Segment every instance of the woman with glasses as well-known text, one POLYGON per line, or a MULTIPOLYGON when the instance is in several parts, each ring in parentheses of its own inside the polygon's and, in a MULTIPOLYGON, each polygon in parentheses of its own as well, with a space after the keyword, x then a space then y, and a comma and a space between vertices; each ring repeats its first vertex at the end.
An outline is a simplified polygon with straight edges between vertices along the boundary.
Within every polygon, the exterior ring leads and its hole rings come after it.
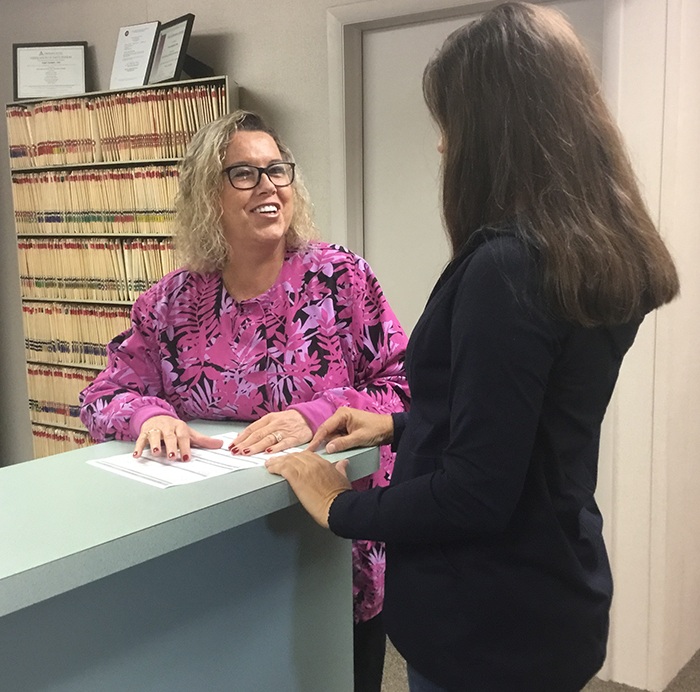
MULTIPOLYGON (((280 451, 310 441, 318 426, 343 405, 383 414, 405 409, 409 398, 403 364, 406 337, 367 262, 347 250, 316 240, 307 193, 289 150, 257 114, 239 110, 202 128, 193 138, 181 167, 179 192, 176 202, 177 242, 185 267, 169 274, 137 299, 132 310, 132 326, 108 345, 108 366, 81 394, 81 418, 95 440, 118 439, 135 440, 134 457, 147 448, 170 459, 189 460, 191 446, 214 447, 220 443, 193 430, 186 421, 196 419, 254 421, 237 437, 232 453, 244 455, 280 451)), ((354 543, 355 659, 357 690, 380 691, 385 639, 380 617, 383 595, 384 553, 381 544, 362 540, 354 543)), ((388 447, 381 450, 381 469, 354 485, 358 490, 387 484, 394 460, 388 447)))
POLYGON ((504 2, 450 35, 423 73, 424 98, 441 134, 443 215, 453 254, 408 342, 406 368, 412 396, 410 411, 391 416, 343 408, 318 429, 310 450, 327 440, 327 451, 340 451, 354 445, 392 443, 398 452, 390 487, 354 493, 341 471, 310 451, 270 458, 267 469, 285 477, 316 521, 341 536, 386 541, 387 565, 384 619, 388 636, 406 660, 411 692, 574 692, 582 688, 604 663, 612 583, 595 492, 601 424, 623 360, 645 315, 675 297, 680 287, 674 264, 644 204, 618 130, 606 106, 590 60, 568 23, 552 7, 504 2))

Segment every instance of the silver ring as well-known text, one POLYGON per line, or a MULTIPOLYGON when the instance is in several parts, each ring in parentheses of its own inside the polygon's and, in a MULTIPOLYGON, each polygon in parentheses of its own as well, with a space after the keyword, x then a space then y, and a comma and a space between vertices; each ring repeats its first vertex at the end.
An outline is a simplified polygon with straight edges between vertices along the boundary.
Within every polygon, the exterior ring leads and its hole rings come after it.
POLYGON ((283 437, 282 433, 278 431, 274 431, 276 432, 271 433, 277 443, 279 443, 282 441, 283 437))
POLYGON ((157 434, 161 435, 162 431, 161 430, 157 428, 155 428, 148 430, 146 433, 146 435, 151 436, 149 435, 158 433, 157 434))

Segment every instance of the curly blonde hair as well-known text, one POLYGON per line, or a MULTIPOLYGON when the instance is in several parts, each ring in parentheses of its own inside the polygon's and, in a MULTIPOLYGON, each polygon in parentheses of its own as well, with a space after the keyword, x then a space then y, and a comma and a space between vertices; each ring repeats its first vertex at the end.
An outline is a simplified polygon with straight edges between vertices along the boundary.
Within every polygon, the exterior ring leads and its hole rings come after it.
MULTIPOLYGON (((264 132, 274 139, 284 160, 294 162, 294 157, 288 148, 258 114, 244 110, 236 110, 200 128, 191 141, 180 167, 179 176, 179 188, 175 201, 175 232, 176 246, 182 262, 188 269, 200 273, 222 271, 228 260, 230 248, 223 234, 221 223, 222 214, 221 199, 222 186, 228 183, 222 173, 222 163, 231 137, 238 131, 264 132)), ((312 219, 310 199, 298 167, 292 185, 294 211, 290 226, 285 236, 287 248, 300 248, 319 236, 312 219)))

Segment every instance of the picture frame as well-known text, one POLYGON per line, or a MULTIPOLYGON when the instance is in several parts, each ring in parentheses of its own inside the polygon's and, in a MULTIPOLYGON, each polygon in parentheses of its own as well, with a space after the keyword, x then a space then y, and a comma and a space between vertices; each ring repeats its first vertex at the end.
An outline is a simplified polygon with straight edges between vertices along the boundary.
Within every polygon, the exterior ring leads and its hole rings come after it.
POLYGON ((121 27, 119 31, 110 81, 110 90, 116 90, 146 85, 153 58, 155 46, 155 41, 160 25, 159 20, 121 27))
POLYGON ((194 14, 189 13, 161 25, 156 37, 154 55, 147 83, 152 84, 180 79, 186 61, 188 45, 195 17, 194 14))
POLYGON ((13 96, 15 101, 46 98, 75 96, 86 93, 86 63, 87 41, 68 41, 67 42, 13 43, 13 96))

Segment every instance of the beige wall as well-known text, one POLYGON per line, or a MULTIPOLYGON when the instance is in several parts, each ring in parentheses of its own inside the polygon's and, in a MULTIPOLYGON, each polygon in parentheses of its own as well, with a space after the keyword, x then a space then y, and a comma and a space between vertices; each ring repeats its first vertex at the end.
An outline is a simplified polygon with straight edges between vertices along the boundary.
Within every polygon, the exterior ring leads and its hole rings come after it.
POLYGON ((651 609, 649 650, 666 665, 652 666, 650 680, 659 690, 679 665, 683 664, 700 645, 700 432, 697 417, 700 406, 700 306, 700 230, 698 226, 698 193, 700 185, 700 44, 697 39, 700 28, 700 3, 695 0, 672 0, 668 3, 664 133, 660 209, 660 220, 677 262, 681 277, 681 299, 659 313, 656 359, 653 455, 655 472, 652 496, 652 551, 650 600, 656 607, 651 609))
MULTIPOLYGON (((620 67, 632 92, 631 71, 641 83, 661 84, 658 97, 622 110, 623 130, 633 145, 633 156, 648 146, 659 162, 642 172, 649 199, 678 261, 683 283, 682 298, 650 319, 626 364, 617 401, 611 407, 612 426, 619 427, 610 451, 615 463, 601 480, 608 507, 607 526, 616 577, 616 601, 611 656, 606 672, 612 679, 659 691, 700 646, 700 479, 696 461, 700 453, 700 427, 693 418, 700 409, 700 275, 700 234, 697 230, 697 199, 700 182, 700 50, 695 36, 700 32, 700 4, 695 0, 624 0, 629 11, 621 32, 643 46, 663 26, 665 53, 655 48, 650 65, 643 61, 650 53, 640 50, 639 63, 620 67), (643 131, 651 121, 660 123, 658 135, 643 131), (651 8, 633 21, 636 9, 651 8)), ((190 52, 240 84, 240 104, 267 114, 293 149, 307 178, 321 230, 331 229, 331 173, 326 9, 342 0, 210 0, 201 4, 174 0, 2 0, 0 31, 0 99, 12 101, 11 43, 50 40, 88 40, 93 89, 107 88, 119 26, 158 19, 165 21, 190 11, 196 15, 190 52)), ((7 159, 0 155, 0 389, 0 464, 30 457, 16 258, 7 159)), ((5 141, 4 122, 0 122, 0 137, 5 141)), ((346 241, 326 233, 329 240, 346 241)))

